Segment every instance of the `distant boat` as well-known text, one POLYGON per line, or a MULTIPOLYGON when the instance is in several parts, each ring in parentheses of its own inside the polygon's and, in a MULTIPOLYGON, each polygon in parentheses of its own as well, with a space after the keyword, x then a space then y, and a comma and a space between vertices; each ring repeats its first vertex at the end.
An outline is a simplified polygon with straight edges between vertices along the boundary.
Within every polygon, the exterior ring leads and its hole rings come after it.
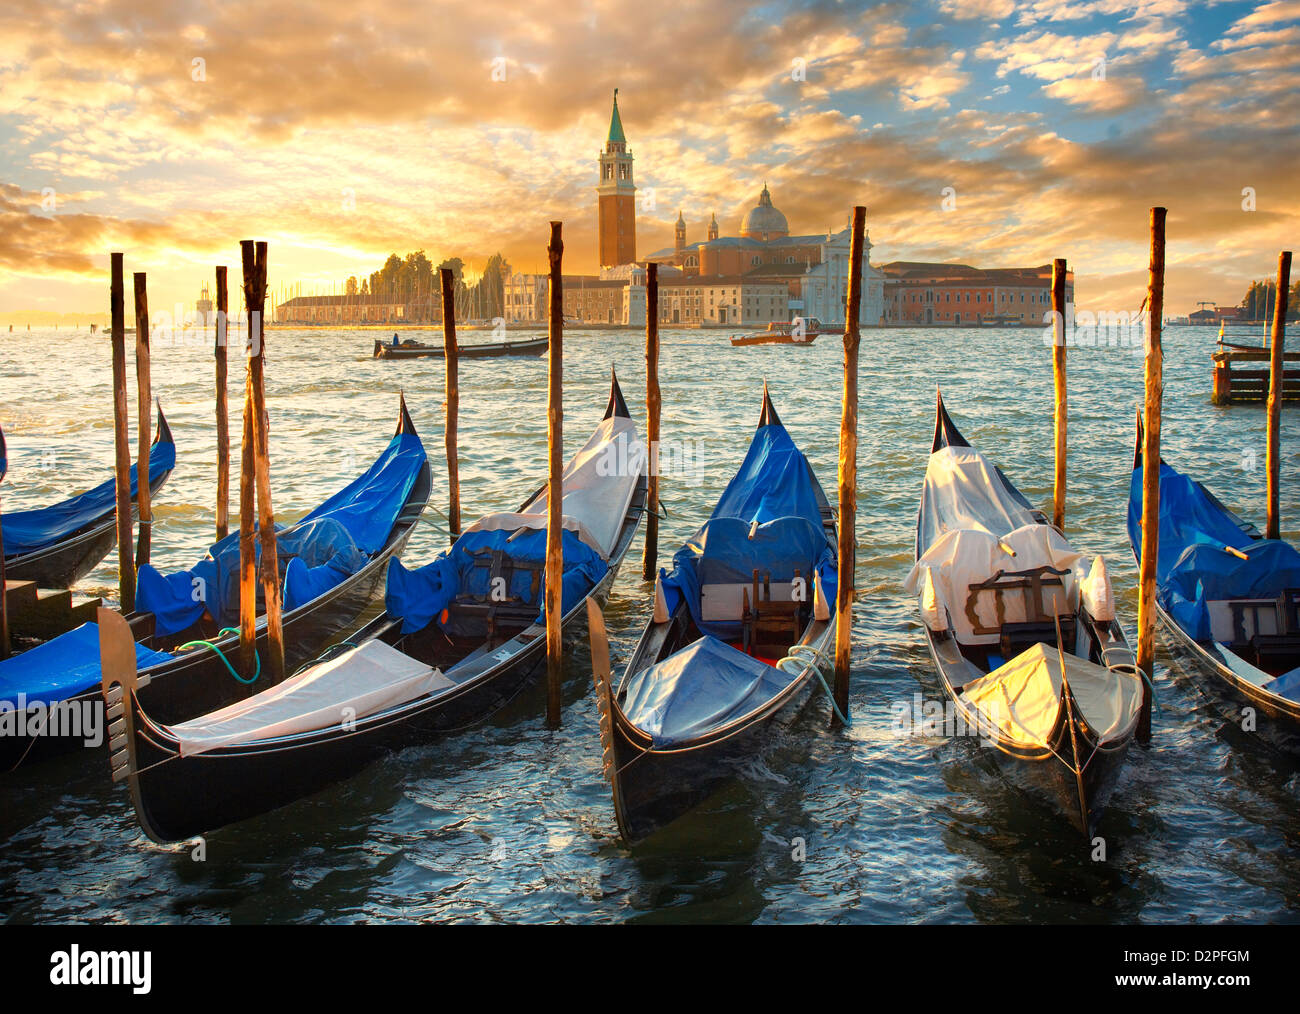
MULTIPOLYGON (((464 358, 479 358, 517 356, 539 356, 546 352, 549 342, 547 337, 516 341, 458 345, 458 356, 464 358)), ((373 357, 379 359, 441 358, 446 354, 443 344, 426 344, 408 339, 396 345, 377 338, 374 345, 373 357)))
POLYGON ((732 345, 738 347, 767 344, 811 345, 816 337, 830 332, 816 317, 796 318, 790 322, 770 322, 766 330, 753 332, 742 335, 733 335, 730 339, 732 345))

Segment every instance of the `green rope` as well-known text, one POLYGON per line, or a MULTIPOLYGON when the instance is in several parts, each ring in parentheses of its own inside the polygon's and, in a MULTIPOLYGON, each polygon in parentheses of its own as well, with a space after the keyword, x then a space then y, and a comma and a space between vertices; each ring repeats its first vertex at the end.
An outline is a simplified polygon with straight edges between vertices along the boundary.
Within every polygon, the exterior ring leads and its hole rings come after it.
MULTIPOLYGON (((185 650, 190 648, 207 647, 216 653, 234 679, 243 684, 250 685, 256 682, 260 675, 260 656, 254 651, 256 667, 254 675, 248 679, 241 677, 228 660, 220 648, 214 643, 204 640, 194 640, 180 645, 179 650, 185 650)), ((238 633, 238 628, 224 628, 218 632, 218 637, 230 633, 238 633)))
POLYGON ((812 660, 809 666, 817 677, 835 714, 845 727, 851 727, 852 723, 848 716, 840 711, 835 701, 833 692, 826 682, 820 668, 819 661, 824 660, 829 666, 832 662, 823 652, 810 645, 799 644, 791 647, 787 656, 778 663, 780 669, 780 663, 790 659, 799 662, 798 654, 802 652, 810 655, 812 660))

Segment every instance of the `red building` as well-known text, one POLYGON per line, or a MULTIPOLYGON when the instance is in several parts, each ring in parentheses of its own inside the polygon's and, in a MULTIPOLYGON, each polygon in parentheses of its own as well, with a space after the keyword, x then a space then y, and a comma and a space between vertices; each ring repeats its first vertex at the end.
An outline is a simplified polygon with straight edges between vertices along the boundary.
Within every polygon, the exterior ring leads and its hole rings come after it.
MULTIPOLYGON (((879 266, 885 277, 885 322, 942 326, 978 326, 988 323, 1011 325, 1042 325, 1051 308, 1052 264, 1037 267, 981 269, 967 265, 914 262, 895 262, 879 266)), ((1074 275, 1068 271, 1066 279, 1066 303, 1074 303, 1074 275)))

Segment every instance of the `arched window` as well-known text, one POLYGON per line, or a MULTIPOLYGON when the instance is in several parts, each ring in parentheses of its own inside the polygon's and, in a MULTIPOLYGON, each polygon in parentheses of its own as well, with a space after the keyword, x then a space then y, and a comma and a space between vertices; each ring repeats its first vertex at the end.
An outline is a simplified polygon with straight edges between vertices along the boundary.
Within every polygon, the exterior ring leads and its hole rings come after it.
POLYGON ((685 266, 690 266, 692 267, 697 266, 697 258, 693 255, 689 255, 685 261, 685 266))

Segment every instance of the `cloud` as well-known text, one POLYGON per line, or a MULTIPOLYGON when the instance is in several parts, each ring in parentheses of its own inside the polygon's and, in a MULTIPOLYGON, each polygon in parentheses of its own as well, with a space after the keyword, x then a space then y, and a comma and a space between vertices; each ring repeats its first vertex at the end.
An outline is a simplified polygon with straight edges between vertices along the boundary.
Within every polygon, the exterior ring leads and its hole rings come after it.
POLYGON ((1192 29, 1199 13, 1174 0, 1132 3, 1086 0, 889 3, 860 8, 809 0, 772 10, 733 0, 702 6, 682 0, 641 8, 613 0, 542 9, 529 4, 359 7, 341 0, 172 4, 163 0, 12 0, 0 10, 7 59, 0 68, 0 308, 34 298, 101 308, 108 250, 122 248, 168 299, 192 299, 216 262, 236 265, 239 239, 269 239, 273 285, 320 286, 375 269, 389 251, 463 256, 474 268, 499 249, 521 271, 544 267, 547 220, 565 221, 567 270, 595 269, 595 156, 608 124, 610 92, 617 85, 639 186, 638 250, 669 246, 678 207, 696 238, 713 211, 730 234, 766 179, 796 232, 838 228, 851 205, 867 203, 875 257, 1036 264, 1065 253, 1078 270, 1080 293, 1119 293, 1145 262, 1146 208, 1170 206, 1170 300, 1232 296, 1204 288, 1254 276, 1296 232, 1300 206, 1288 177, 1300 153, 1300 41, 1294 37, 1294 2, 1246 7, 1217 43, 1192 29), (1240 188, 1257 188, 1259 212, 1240 211, 1240 188), (44 186, 60 194, 54 216, 39 207, 44 186), (941 211, 940 191, 955 187, 958 211, 941 211), (1092 81, 1094 60, 1108 57, 1106 80, 1092 81), (203 80, 193 80, 193 58, 205 60, 203 80))

